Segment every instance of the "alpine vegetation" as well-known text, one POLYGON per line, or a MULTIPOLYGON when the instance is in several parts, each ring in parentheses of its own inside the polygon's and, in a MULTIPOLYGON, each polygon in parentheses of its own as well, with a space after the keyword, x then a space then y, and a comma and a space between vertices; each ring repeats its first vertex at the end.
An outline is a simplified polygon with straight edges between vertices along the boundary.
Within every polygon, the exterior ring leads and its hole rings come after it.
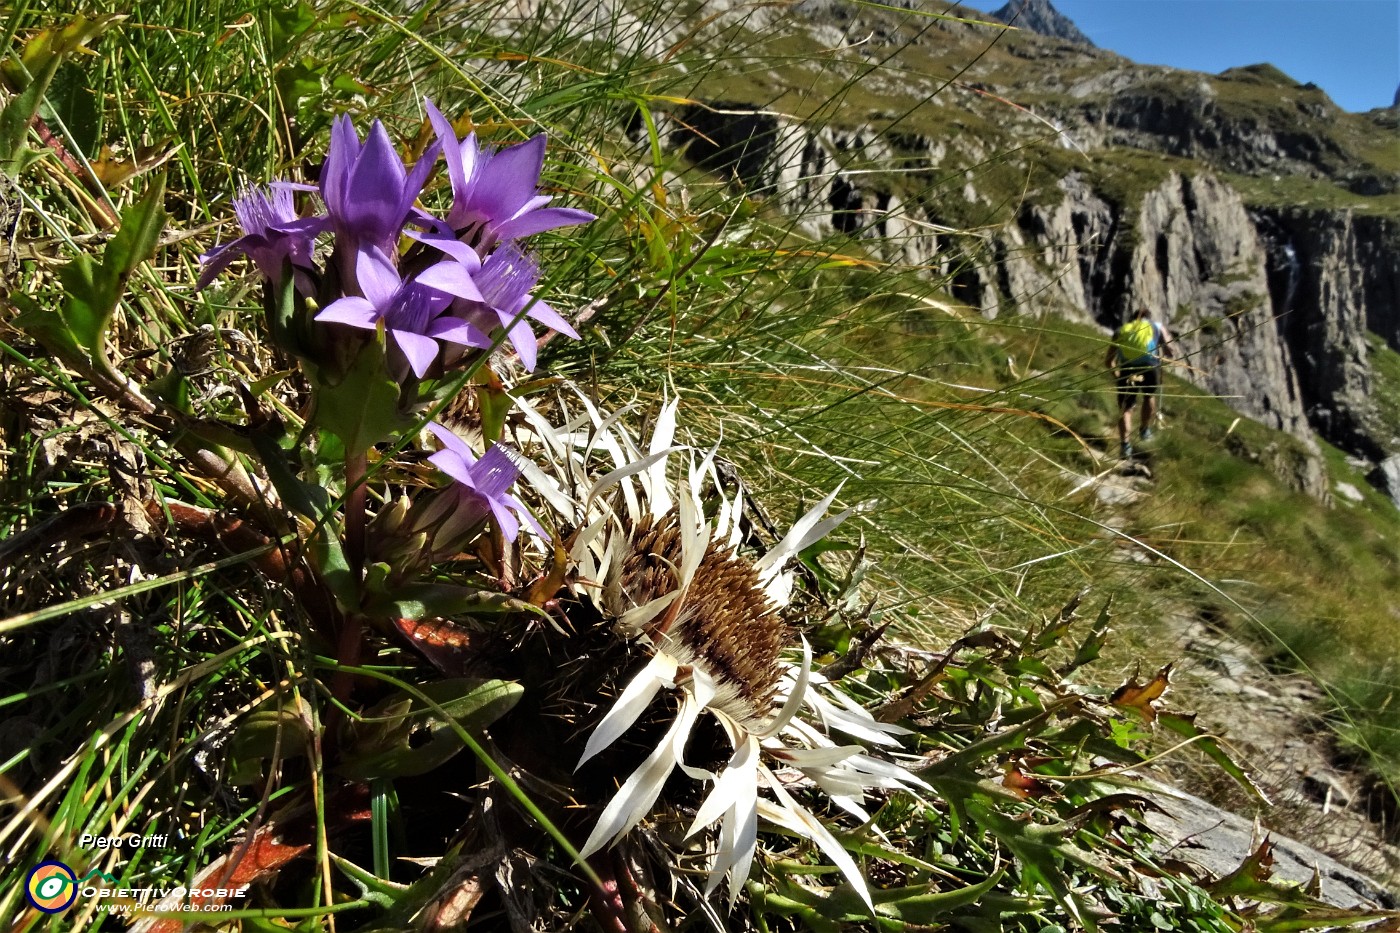
MULTIPOLYGON (((760 819, 815 843, 871 911, 875 903, 860 866, 804 797, 818 792, 858 824, 869 823, 871 794, 931 789, 897 761, 908 728, 879 721, 813 668, 812 648, 791 623, 795 562, 852 514, 827 515, 838 491, 817 502, 778 542, 755 552, 742 487, 726 492, 716 473, 717 447, 703 453, 677 440, 678 398, 662 406, 644 450, 624 426, 627 410, 605 414, 581 388, 562 386, 549 405, 514 396, 511 375, 536 369, 539 341, 530 322, 577 339, 567 319, 538 296, 539 264, 523 247, 524 237, 595 218, 539 193, 545 138, 492 151, 456 137, 449 119, 426 103, 436 140, 408 167, 377 120, 362 140, 348 117, 337 118, 315 185, 283 179, 244 192, 234 203, 242 235, 207 252, 198 285, 206 287, 244 255, 261 277, 268 338, 306 375, 305 426, 258 447, 274 489, 306 530, 307 591, 297 593, 346 670, 360 663, 367 633, 400 633, 446 672, 487 667, 511 679, 445 681, 444 710, 491 692, 504 695, 457 721, 478 730, 515 707, 532 674, 517 656, 570 655, 575 677, 548 685, 552 705, 594 709, 576 765, 597 760, 647 723, 670 720, 651 752, 605 797, 596 768, 570 794, 593 822, 575 857, 589 860, 604 892, 615 885, 613 861, 596 858, 687 797, 666 801, 667 782, 677 769, 705 789, 680 840, 707 839, 705 898, 726 881, 730 910, 743 893, 758 851, 760 819), (452 424, 425 422, 440 448, 425 458, 448 482, 441 487, 397 476, 409 465, 390 466, 397 451, 419 446, 425 411, 449 397, 475 399, 452 424), (440 217, 417 205, 440 155, 445 155, 451 201, 440 217), (702 716, 719 726, 727 751, 697 734, 702 716), (626 685, 608 708, 599 687, 626 677, 626 685), (638 652, 647 657, 638 670, 617 668, 638 652), (660 708, 663 693, 679 702, 673 715, 660 708)), ((339 770, 361 776, 411 774, 438 761, 385 759, 387 736, 363 723, 340 723, 339 770)), ((333 699, 352 708, 365 685, 343 671, 330 681, 333 699)), ((548 737, 552 728, 518 721, 510 731, 548 737)), ((567 852, 569 816, 550 829, 567 852)))
MULTIPOLYGON (((679 399, 663 406, 644 450, 615 417, 604 416, 585 400, 588 430, 554 435, 551 462, 570 467, 560 478, 560 493, 588 470, 579 453, 596 452, 612 469, 591 484, 570 524, 578 528, 569 556, 579 572, 572 595, 611 623, 614 635, 642 643, 651 656, 591 733, 579 766, 622 738, 664 689, 679 694, 680 708, 658 744, 607 805, 583 847, 584 856, 619 841, 651 811, 676 767, 709 788, 685 837, 719 822, 719 841, 705 889, 708 895, 726 878, 731 906, 740 894, 755 852, 759 814, 815 842, 868 904, 872 901, 858 866, 823 823, 797 801, 769 766, 792 768, 864 824, 872 818, 863 808, 865 790, 928 788, 898 764, 870 757, 856 740, 897 749, 903 727, 881 723, 838 691, 823 697, 826 679, 813 672, 811 647, 803 640, 800 663, 783 660, 792 638, 784 613, 791 603, 793 576, 789 564, 842 523, 850 511, 824 518, 837 492, 822 499, 771 549, 752 560, 743 553, 746 532, 753 527, 744 514, 742 486, 726 497, 715 470, 716 448, 704 455, 675 445, 679 399), (698 718, 707 713, 721 727, 733 754, 715 770, 685 764, 698 718), (689 451, 677 476, 669 466, 673 453, 689 451), (847 737, 846 745, 831 740, 831 731, 847 737), (759 802, 761 788, 774 799, 759 802)), ((551 427, 536 413, 533 419, 548 438, 551 427)))

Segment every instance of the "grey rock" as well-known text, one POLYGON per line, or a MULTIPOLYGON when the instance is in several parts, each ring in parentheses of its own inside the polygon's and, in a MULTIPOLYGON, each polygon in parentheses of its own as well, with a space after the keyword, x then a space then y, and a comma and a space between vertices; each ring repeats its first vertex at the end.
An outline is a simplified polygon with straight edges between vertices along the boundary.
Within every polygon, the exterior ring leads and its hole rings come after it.
POLYGON ((1400 508, 1400 455, 1393 455, 1383 460, 1367 477, 1369 481, 1388 496, 1400 508))
MULTIPOLYGON (((1175 858, 1193 864, 1209 876, 1222 877, 1235 870, 1263 842, 1263 836, 1252 822, 1215 806, 1199 798, 1163 785, 1156 785, 1159 792, 1152 797, 1166 812, 1147 812, 1146 821, 1158 838, 1154 849, 1159 856, 1169 852, 1175 858)), ((1321 899, 1340 908, 1395 909, 1400 906, 1400 898, 1376 881, 1297 841, 1275 833, 1268 833, 1268 839, 1274 846, 1273 879, 1308 884, 1316 871, 1321 883, 1321 899)))
POLYGON ((1094 44, 1070 19, 1062 14, 1047 0, 1013 0, 989 15, 1002 21, 1047 37, 1058 39, 1092 48, 1094 44))

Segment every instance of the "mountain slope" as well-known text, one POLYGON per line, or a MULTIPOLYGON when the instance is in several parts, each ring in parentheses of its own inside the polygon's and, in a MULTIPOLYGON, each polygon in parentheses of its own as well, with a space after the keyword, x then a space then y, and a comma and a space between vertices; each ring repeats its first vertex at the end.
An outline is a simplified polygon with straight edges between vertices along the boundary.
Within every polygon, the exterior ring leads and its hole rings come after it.
POLYGON ((1063 15, 1047 0, 1013 0, 989 15, 1005 23, 1048 37, 1094 48, 1094 43, 1067 17, 1063 15))
POLYGON ((1054 312, 1108 328, 1143 303, 1176 329, 1191 354, 1193 382, 1229 400, 1241 413, 1292 434, 1311 451, 1306 465, 1292 476, 1296 486, 1326 497, 1312 432, 1377 463, 1400 451, 1400 426, 1385 423, 1371 401, 1367 331, 1400 349, 1400 155, 1392 145, 1395 111, 1348 115, 1318 90, 1263 64, 1214 76, 1135 64, 1115 54, 1034 34, 867 8, 837 16, 826 6, 807 4, 800 28, 779 32, 757 15, 742 21, 753 34, 754 60, 786 59, 790 64, 697 73, 692 95, 704 103, 681 112, 674 140, 803 219, 814 234, 843 230, 864 239, 883 259, 955 273, 955 297, 987 315, 1054 312), (945 228, 971 228, 976 237, 952 237, 945 228))

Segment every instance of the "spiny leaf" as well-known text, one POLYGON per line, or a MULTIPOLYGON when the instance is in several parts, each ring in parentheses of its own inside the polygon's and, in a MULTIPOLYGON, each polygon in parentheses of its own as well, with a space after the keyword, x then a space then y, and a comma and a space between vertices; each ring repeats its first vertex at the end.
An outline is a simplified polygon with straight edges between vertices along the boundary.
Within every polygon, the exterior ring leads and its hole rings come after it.
POLYGON ((1098 659, 1110 632, 1112 598, 1106 600, 1091 630, 1079 647, 1073 659, 1065 666, 1060 669, 1061 676, 1065 676, 1077 669, 1098 659))
POLYGON ((1196 739, 1195 745, 1213 760, 1245 789, 1266 805, 1271 805, 1270 799, 1243 767, 1230 756, 1211 735, 1195 725, 1195 714, 1189 715, 1163 710, 1158 713, 1158 721, 1165 727, 1189 739, 1196 739))

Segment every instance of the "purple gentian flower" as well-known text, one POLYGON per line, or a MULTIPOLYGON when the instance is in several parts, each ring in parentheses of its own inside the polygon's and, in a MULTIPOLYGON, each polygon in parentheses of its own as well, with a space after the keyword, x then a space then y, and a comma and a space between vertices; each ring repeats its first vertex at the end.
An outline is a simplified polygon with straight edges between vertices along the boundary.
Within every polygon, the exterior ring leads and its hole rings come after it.
POLYGON ((575 339, 580 335, 550 306, 530 293, 539 278, 538 264, 511 244, 499 248, 486 259, 474 280, 483 297, 482 302, 490 312, 477 318, 485 329, 504 328, 526 371, 533 371, 537 361, 537 340, 526 319, 532 318, 545 326, 575 339))
POLYGON ((362 144, 349 117, 342 115, 333 125, 330 146, 320 174, 320 191, 331 222, 346 256, 374 248, 393 255, 404 225, 437 157, 439 144, 434 142, 410 171, 406 169, 382 124, 376 119, 362 144))
POLYGON ((466 346, 485 348, 491 346, 491 339, 474 325, 446 313, 456 298, 479 301, 484 299, 474 282, 468 264, 447 260, 428 268, 409 281, 402 281, 389 257, 376 247, 356 253, 356 276, 365 297, 347 296, 334 301, 314 318, 318 321, 339 323, 365 329, 374 329, 382 319, 389 335, 403 353, 416 376, 421 378, 436 359, 439 351, 437 340, 444 340, 466 346))
POLYGON ((430 101, 426 103, 428 115, 443 147, 453 191, 453 203, 446 220, 455 234, 484 254, 499 242, 512 240, 559 227, 583 223, 596 219, 593 214, 578 209, 546 207, 553 198, 539 194, 538 190, 546 143, 543 133, 524 143, 501 150, 480 150, 474 132, 459 142, 450 122, 430 101))
POLYGON ((314 239, 327 227, 323 218, 298 218, 292 192, 305 186, 274 182, 269 188, 250 187, 233 201, 235 213, 244 235, 230 242, 218 246, 201 256, 204 267, 197 282, 197 289, 203 289, 240 254, 251 258, 264 276, 276 284, 280 282, 284 266, 288 259, 301 278, 312 266, 314 239))
POLYGON ((543 529, 518 499, 508 493, 519 475, 519 470, 502 448, 493 445, 478 459, 465 441, 448 429, 436 423, 429 423, 428 429, 445 447, 427 459, 456 482, 447 490, 449 497, 435 504, 424 517, 438 526, 433 541, 448 541, 469 531, 489 516, 493 518, 505 539, 513 542, 518 536, 522 521, 541 537, 547 537, 543 529))

